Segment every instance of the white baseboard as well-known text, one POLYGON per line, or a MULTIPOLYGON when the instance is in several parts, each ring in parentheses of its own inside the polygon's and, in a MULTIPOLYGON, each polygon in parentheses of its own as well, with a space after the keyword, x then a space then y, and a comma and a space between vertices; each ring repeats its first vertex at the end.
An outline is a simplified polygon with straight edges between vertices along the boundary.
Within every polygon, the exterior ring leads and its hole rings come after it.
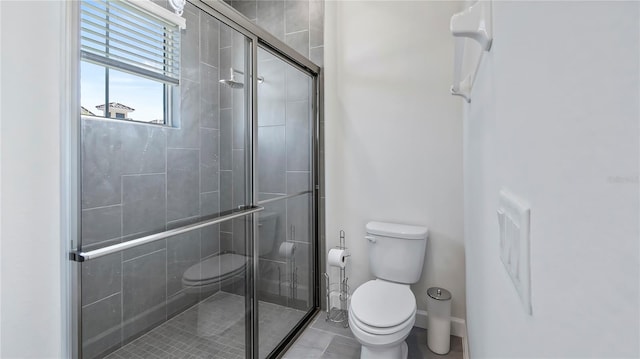
MULTIPOLYGON (((464 319, 459 318, 455 317, 451 317, 451 335, 453 335, 464 339, 466 336, 466 323, 464 319)), ((421 310, 417 310, 416 315, 416 320, 414 326, 425 329, 428 329, 428 312, 421 310)))

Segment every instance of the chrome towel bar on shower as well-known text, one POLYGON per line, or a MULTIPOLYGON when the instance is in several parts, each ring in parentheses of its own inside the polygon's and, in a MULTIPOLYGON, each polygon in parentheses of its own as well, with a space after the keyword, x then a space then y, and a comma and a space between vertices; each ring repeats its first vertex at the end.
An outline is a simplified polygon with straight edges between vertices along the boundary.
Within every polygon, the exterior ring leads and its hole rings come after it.
POLYGON ((224 222, 228 220, 234 219, 250 215, 264 210, 264 207, 258 206, 251 206, 240 211, 219 217, 203 221, 158 233, 142 237, 136 239, 121 243, 85 252, 81 251, 74 251, 70 253, 70 259, 79 262, 83 262, 126 250, 132 248, 188 232, 206 227, 224 222))

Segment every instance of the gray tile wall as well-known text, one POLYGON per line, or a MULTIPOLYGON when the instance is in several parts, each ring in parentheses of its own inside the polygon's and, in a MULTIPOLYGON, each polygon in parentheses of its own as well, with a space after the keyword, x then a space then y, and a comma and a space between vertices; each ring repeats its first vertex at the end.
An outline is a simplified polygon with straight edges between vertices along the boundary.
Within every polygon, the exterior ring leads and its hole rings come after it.
POLYGON ((320 66, 323 65, 324 0, 223 0, 252 21, 278 38, 320 66))

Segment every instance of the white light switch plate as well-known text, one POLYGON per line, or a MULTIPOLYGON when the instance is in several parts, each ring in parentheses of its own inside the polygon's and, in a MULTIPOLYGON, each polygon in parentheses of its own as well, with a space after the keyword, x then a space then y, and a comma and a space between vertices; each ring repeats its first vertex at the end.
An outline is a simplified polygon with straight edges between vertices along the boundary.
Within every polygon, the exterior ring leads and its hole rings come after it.
POLYGON ((508 191, 504 189, 500 191, 499 207, 497 211, 498 217, 500 248, 500 257, 508 273, 511 278, 523 305, 525 312, 530 315, 532 314, 531 295, 530 254, 530 208, 526 202, 520 199, 508 191))

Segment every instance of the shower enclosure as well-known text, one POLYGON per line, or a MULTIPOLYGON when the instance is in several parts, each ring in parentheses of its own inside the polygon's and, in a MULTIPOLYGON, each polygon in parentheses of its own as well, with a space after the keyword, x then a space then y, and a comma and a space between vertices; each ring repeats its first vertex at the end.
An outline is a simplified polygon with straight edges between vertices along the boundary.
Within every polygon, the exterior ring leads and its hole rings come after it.
MULTIPOLYGON (((188 27, 180 32, 180 65, 179 86, 161 88, 168 97, 158 105, 165 118, 147 120, 142 114, 147 104, 137 105, 136 93, 153 91, 132 86, 127 74, 116 68, 103 68, 78 56, 80 114, 72 127, 76 129, 78 191, 76 195, 78 228, 71 259, 76 261, 74 303, 75 358, 259 358, 276 357, 319 308, 318 257, 318 137, 320 89, 320 68, 220 1, 188 1, 183 14, 188 27)), ((107 8, 107 16, 116 16, 107 8)))

